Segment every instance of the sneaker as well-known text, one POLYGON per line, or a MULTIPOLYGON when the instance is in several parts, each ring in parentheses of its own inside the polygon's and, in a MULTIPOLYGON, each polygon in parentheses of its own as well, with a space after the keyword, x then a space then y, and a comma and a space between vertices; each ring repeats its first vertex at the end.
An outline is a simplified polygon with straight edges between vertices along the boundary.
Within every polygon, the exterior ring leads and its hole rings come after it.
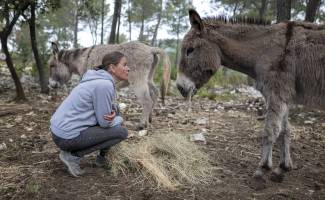
POLYGON ((71 175, 75 177, 77 177, 83 174, 84 172, 84 171, 80 169, 80 162, 81 158, 76 156, 71 155, 71 153, 66 151, 62 151, 61 149, 59 156, 60 160, 68 167, 68 170, 71 175))
POLYGON ((98 167, 104 167, 106 165, 107 161, 105 156, 97 155, 95 162, 95 165, 98 167))

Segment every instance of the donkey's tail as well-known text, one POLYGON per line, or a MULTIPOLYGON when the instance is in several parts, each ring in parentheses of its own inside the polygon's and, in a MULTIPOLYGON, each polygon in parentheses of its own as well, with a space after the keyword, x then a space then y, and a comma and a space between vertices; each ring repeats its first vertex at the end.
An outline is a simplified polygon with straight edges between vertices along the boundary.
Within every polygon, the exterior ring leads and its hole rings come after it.
POLYGON ((157 48, 152 48, 152 52, 155 54, 159 54, 161 59, 162 59, 163 63, 163 76, 161 80, 160 89, 161 97, 163 105, 165 105, 165 96, 167 95, 168 89, 168 85, 170 80, 171 70, 171 65, 170 60, 168 55, 163 49, 157 48))

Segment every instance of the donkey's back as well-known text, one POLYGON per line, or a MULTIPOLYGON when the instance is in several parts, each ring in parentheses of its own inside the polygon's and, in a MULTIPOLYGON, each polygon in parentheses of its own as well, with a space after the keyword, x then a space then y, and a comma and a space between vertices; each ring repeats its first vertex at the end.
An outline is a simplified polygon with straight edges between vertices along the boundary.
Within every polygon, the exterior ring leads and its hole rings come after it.
POLYGON ((134 41, 135 42, 130 42, 121 44, 99 45, 95 45, 93 49, 89 49, 89 55, 88 53, 87 64, 83 66, 88 67, 95 66, 101 64, 101 60, 107 53, 115 51, 119 51, 124 53, 127 58, 130 67, 135 66, 138 64, 142 64, 138 66, 137 66, 136 70, 143 71, 143 70, 147 71, 151 69, 143 65, 143 64, 147 62, 150 66, 152 64, 153 60, 152 47, 147 45, 143 43, 134 41))

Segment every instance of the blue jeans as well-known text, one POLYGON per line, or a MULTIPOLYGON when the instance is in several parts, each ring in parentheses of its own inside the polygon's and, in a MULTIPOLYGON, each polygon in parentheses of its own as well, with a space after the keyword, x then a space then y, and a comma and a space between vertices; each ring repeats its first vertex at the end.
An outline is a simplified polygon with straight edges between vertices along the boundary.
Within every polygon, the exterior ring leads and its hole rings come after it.
POLYGON ((105 156, 106 152, 108 151, 110 147, 118 143, 127 138, 128 134, 127 129, 120 126, 116 126, 109 128, 103 128, 99 126, 92 126, 82 131, 78 137, 71 139, 65 139, 58 137, 52 133, 53 140, 58 147, 62 150, 71 152, 71 154, 77 156, 82 157, 85 155, 95 151, 100 150, 100 155, 105 156))

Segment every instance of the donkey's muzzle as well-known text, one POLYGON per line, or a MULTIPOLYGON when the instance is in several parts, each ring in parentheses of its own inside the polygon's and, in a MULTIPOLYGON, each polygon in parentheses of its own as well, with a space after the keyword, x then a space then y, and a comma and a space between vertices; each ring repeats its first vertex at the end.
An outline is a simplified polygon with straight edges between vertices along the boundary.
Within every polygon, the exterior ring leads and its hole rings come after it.
POLYGON ((190 96, 194 96, 196 94, 197 90, 194 88, 186 89, 179 84, 177 84, 177 87, 179 91, 184 98, 186 98, 190 96))
POLYGON ((177 84, 177 88, 181 94, 182 96, 186 98, 188 95, 187 91, 181 86, 177 84))
POLYGON ((49 80, 49 87, 52 89, 56 89, 61 87, 61 84, 60 83, 56 81, 51 78, 49 80))

